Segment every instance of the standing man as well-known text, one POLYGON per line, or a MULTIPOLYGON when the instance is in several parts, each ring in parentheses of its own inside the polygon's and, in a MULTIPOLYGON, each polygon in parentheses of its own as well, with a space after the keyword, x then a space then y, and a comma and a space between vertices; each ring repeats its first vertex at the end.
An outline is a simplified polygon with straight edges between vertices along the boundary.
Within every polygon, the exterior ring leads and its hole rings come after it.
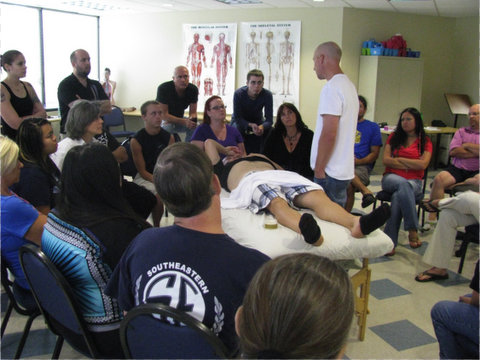
POLYGON ((364 118, 367 107, 367 101, 362 95, 358 96, 359 102, 359 107, 357 129, 355 139, 354 152, 355 176, 347 188, 347 200, 345 209, 349 212, 352 210, 355 199, 354 195, 357 190, 363 194, 361 206, 365 208, 370 205, 375 201, 375 197, 371 191, 367 188, 370 182, 370 173, 376 160, 378 158, 382 141, 380 129, 377 124, 364 118))
POLYGON ((264 78, 262 71, 255 69, 249 71, 247 75, 247 85, 236 90, 234 94, 233 105, 232 125, 236 126, 244 138, 246 153, 262 153, 264 140, 273 123, 273 99, 272 92, 263 88, 264 78))
POLYGON ((197 115, 198 87, 189 82, 189 70, 184 66, 177 66, 174 71, 173 80, 163 83, 158 87, 156 101, 159 102, 162 108, 163 118, 162 127, 171 134, 182 133, 186 133, 185 141, 189 142, 197 125, 197 115), (188 106, 190 115, 186 118, 184 116, 184 111, 188 106))
POLYGON ((59 103, 59 107, 61 116, 60 129, 60 134, 65 134, 65 125, 68 113, 74 102, 79 99, 89 100, 91 101, 96 100, 100 101, 100 116, 111 112, 111 104, 100 82, 88 78, 91 68, 90 57, 87 51, 81 49, 77 49, 70 55, 70 59, 73 69, 73 73, 61 81, 58 87, 58 91, 57 95, 59 103))
POLYGON ((236 339, 234 321, 235 312, 241 304, 250 280, 262 264, 268 260, 267 256, 256 250, 240 246, 222 230, 220 199, 221 186, 218 178, 213 172, 213 166, 205 153, 193 144, 183 143, 175 143, 160 154, 154 169, 154 183, 169 212, 175 216, 175 225, 142 232, 134 239, 123 255, 107 286, 106 292, 111 296, 118 299, 119 307, 125 311, 144 303, 159 302, 183 311, 201 321, 217 335, 231 351, 236 349, 236 339))
POLYGON ((314 70, 320 80, 328 80, 321 92, 316 125, 311 152, 311 166, 314 171, 314 181, 322 186, 331 200, 344 207, 347 199, 346 190, 350 180, 354 178, 354 144, 359 104, 357 92, 354 85, 343 72, 339 65, 342 53, 340 48, 335 42, 326 42, 321 44, 316 48, 314 56, 314 70))

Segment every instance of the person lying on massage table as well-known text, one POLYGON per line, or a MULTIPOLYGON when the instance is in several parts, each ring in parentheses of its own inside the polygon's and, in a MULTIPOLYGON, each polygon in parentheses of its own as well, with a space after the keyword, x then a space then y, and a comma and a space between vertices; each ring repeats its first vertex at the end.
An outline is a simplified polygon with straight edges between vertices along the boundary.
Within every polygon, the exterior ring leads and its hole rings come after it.
POLYGON ((370 233, 384 224, 390 216, 390 206, 385 203, 369 214, 361 216, 354 216, 328 198, 321 186, 293 172, 283 170, 280 166, 261 154, 252 154, 230 161, 233 157, 238 157, 238 148, 232 146, 226 147, 211 139, 206 139, 205 144, 205 151, 214 166, 214 172, 219 178, 222 187, 231 193, 229 198, 222 198, 222 208, 248 208, 254 213, 264 209, 272 213, 280 224, 302 235, 306 242, 314 246, 320 246, 323 242, 323 238, 320 228, 312 215, 308 213, 300 214, 295 208, 305 208, 313 210, 320 219, 341 225, 349 229, 353 237, 360 238, 370 233), (220 154, 226 155, 224 160, 220 160, 220 154))

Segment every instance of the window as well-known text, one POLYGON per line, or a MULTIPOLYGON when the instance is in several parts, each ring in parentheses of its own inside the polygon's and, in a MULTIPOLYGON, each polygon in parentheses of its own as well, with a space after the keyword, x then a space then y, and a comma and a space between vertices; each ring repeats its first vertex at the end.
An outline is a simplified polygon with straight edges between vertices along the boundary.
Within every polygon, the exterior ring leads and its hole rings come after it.
POLYGON ((92 60, 92 68, 89 77, 98 80, 99 68, 98 39, 98 25, 99 17, 65 12, 1 3, 2 25, 2 53, 12 48, 21 51, 25 56, 28 68, 25 81, 31 82, 40 98, 48 109, 58 107, 57 90, 59 82, 71 73, 70 54, 76 49, 81 48, 88 51, 92 60), (22 19, 21 23, 17 19, 22 19))

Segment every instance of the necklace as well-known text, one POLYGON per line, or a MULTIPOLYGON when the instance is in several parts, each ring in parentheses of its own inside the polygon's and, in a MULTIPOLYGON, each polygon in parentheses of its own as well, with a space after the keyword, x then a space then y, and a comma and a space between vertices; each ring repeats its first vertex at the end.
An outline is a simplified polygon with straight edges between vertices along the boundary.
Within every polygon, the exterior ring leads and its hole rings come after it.
POLYGON ((290 143, 292 146, 294 141, 295 141, 298 134, 298 130, 294 135, 290 136, 287 133, 286 137, 290 143))
POLYGON ((297 139, 297 135, 299 134, 298 130, 294 135, 290 136, 287 134, 286 133, 285 138, 288 142, 289 148, 289 152, 292 152, 295 146, 297 139))

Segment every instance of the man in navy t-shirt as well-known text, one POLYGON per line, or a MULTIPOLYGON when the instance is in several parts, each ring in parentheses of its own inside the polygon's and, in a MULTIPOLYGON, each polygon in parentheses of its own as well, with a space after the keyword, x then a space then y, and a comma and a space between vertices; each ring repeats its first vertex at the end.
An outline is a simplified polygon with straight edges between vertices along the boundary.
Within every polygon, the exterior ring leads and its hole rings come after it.
POLYGON ((236 350, 236 337, 234 325, 235 312, 241 304, 246 290, 251 279, 259 267, 269 259, 266 255, 238 244, 223 231, 221 223, 220 193, 221 187, 217 176, 213 174, 213 167, 205 153, 194 145, 186 143, 176 143, 166 148, 159 156, 154 171, 154 182, 158 193, 167 208, 175 217, 175 224, 171 226, 146 230, 138 235, 132 242, 113 273, 106 290, 107 294, 117 299, 122 310, 127 311, 140 304, 156 302, 160 302, 183 311, 203 322, 207 326, 220 338, 231 351, 236 350))
POLYGON ((354 194, 357 190, 362 193, 362 208, 367 207, 375 201, 374 195, 367 187, 369 184, 369 176, 375 162, 378 158, 382 141, 380 130, 378 124, 365 119, 364 116, 367 109, 367 101, 361 94, 359 97, 359 109, 357 127, 354 148, 355 175, 351 182, 347 188, 347 199, 345 208, 349 213, 353 207, 354 201, 354 194))

